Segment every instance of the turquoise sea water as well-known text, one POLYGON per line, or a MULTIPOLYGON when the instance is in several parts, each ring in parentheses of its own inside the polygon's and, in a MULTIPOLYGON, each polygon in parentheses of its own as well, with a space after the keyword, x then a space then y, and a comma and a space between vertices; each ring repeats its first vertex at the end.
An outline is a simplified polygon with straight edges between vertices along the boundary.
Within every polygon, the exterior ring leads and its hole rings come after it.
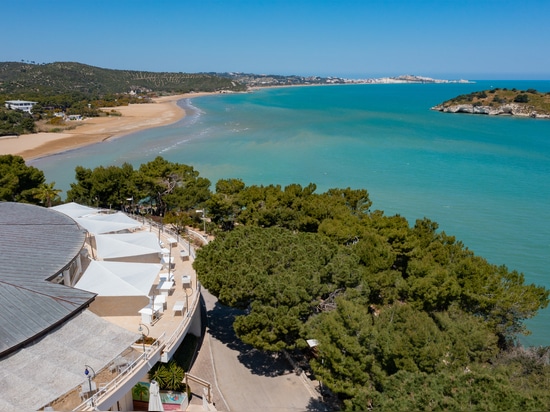
MULTIPOLYGON (((540 120, 438 113, 428 108, 457 95, 497 87, 550 91, 550 81, 484 81, 471 84, 356 85, 268 89, 246 94, 208 96, 180 102, 189 115, 176 124, 141 132, 88 147, 33 161, 33 165, 44 170, 48 181, 55 181, 57 187, 66 190, 74 179, 75 165, 90 167, 128 162, 135 166, 161 155, 168 160, 191 165, 214 183, 221 178, 240 178, 247 184, 264 184, 316 183, 319 193, 333 187, 366 188, 369 192, 375 208, 384 210, 386 214, 402 214, 412 225, 417 218, 427 217, 439 223, 440 229, 460 239, 472 250, 490 261, 523 272, 528 282, 550 287, 550 120, 540 120)), ((550 310, 546 309, 527 323, 533 334, 522 340, 529 345, 550 345, 550 310)))

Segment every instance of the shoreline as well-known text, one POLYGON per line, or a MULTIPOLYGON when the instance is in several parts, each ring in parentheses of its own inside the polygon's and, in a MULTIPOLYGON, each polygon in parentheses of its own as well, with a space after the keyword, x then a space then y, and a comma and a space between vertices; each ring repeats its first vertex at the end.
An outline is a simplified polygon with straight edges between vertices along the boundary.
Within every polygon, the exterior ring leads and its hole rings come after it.
POLYGON ((121 116, 90 118, 75 122, 76 126, 74 129, 57 132, 42 132, 10 137, 0 137, 0 155, 17 155, 23 157, 24 161, 29 161, 58 154, 82 147, 125 136, 129 134, 148 129, 173 124, 186 116, 185 110, 177 105, 178 101, 184 99, 219 94, 214 92, 210 93, 202 92, 159 97, 153 99, 153 103, 133 104, 126 106, 103 108, 104 111, 116 110, 121 116))
MULTIPOLYGON (((90 118, 75 122, 74 128, 58 132, 41 132, 16 136, 0 136, 0 155, 19 155, 27 162, 54 155, 117 138, 151 128, 165 126, 177 122, 186 116, 185 110, 176 104, 180 100, 205 96, 223 94, 219 92, 198 92, 152 98, 153 103, 133 104, 124 106, 100 108, 106 112, 114 110, 122 116, 113 116, 90 118)), ((310 84, 259 86, 254 86, 242 93, 252 93, 259 90, 273 88, 335 86, 362 84, 366 85, 375 84, 390 84, 384 82, 376 83, 369 83, 326 84, 310 84)), ((411 82, 396 82, 391 84, 405 84, 411 82)))

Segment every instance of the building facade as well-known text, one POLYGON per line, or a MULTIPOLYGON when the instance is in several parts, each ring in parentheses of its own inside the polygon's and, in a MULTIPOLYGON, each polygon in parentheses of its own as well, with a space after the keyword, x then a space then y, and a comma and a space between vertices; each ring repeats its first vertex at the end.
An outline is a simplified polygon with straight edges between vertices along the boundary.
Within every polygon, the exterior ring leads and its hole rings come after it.
POLYGON ((32 109, 35 104, 37 104, 37 102, 28 101, 20 100, 10 100, 5 102, 5 107, 9 109, 15 110, 19 110, 32 114, 32 109))

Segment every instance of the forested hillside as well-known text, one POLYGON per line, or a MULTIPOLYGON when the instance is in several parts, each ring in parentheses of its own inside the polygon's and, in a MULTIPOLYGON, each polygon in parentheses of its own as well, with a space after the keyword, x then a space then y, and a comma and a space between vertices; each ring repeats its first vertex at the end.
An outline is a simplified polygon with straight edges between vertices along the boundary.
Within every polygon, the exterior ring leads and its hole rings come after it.
POLYGON ((58 128, 64 125, 63 120, 54 114, 75 115, 93 117, 102 115, 100 107, 122 106, 131 103, 148 103, 151 97, 168 94, 177 94, 193 92, 217 92, 246 90, 246 86, 234 80, 214 74, 162 73, 126 70, 118 70, 106 69, 73 62, 59 62, 47 64, 8 62, 0 62, 0 135, 18 135, 36 131, 36 122, 41 120, 58 128), (29 100, 37 103, 32 109, 32 114, 12 111, 5 108, 3 103, 8 100, 29 100))
MULTIPOLYGON (((437 223, 425 218, 410 224, 403 216, 388 216, 373 207, 366 189, 336 188, 317 194, 315 185, 249 186, 237 179, 218 180, 212 193, 209 181, 188 165, 172 163, 160 157, 135 169, 129 164, 91 169, 79 167, 66 199, 88 205, 155 215, 166 224, 172 224, 185 237, 185 226, 205 227, 215 239, 199 250, 194 265, 201 283, 224 304, 242 309, 233 326, 239 339, 262 351, 287 351, 308 361, 306 366, 339 401, 333 404, 347 410, 412 411, 437 410, 468 411, 550 411, 550 347, 523 348, 517 339, 527 332, 523 323, 549 304, 549 290, 526 282, 523 274, 487 262, 454 237, 439 230, 437 223), (206 210, 206 222, 197 210, 206 210), (317 341, 312 349, 307 341, 317 341)), ((6 186, 1 198, 45 203, 56 191, 34 169, 25 167, 22 158, 0 156, 0 167, 13 184, 18 176, 38 175, 33 184, 6 186), (38 194, 31 187, 40 186, 38 194)))
POLYGON ((58 62, 46 64, 39 64, 12 62, 0 62, 0 96, 26 96, 68 94, 74 92, 78 92, 90 96, 100 96, 108 94, 127 93, 133 90, 145 92, 166 93, 184 93, 198 91, 244 90, 244 87, 229 79, 211 74, 205 74, 154 72, 106 69, 73 62, 58 62))

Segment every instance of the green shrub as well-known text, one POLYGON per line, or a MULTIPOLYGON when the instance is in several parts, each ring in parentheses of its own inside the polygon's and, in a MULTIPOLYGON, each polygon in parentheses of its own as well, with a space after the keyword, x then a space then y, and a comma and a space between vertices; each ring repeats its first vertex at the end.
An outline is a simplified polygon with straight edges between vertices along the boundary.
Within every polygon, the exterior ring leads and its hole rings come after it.
POLYGON ((519 103, 527 103, 529 100, 529 98, 527 94, 519 94, 515 97, 514 102, 519 103))

